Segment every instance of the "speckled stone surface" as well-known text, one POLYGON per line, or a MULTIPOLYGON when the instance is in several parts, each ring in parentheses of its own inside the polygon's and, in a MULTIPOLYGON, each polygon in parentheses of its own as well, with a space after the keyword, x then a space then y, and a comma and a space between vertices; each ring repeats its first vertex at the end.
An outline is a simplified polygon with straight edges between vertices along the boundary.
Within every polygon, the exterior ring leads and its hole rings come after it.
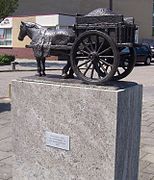
POLYGON ((135 83, 123 82, 115 83, 104 86, 93 86, 82 84, 78 80, 70 81, 65 81, 49 78, 43 79, 41 78, 31 77, 13 81, 12 90, 12 108, 13 130, 13 144, 15 159, 13 170, 13 180, 137 180, 138 166, 140 131, 142 91, 142 86, 135 83), (45 137, 46 131, 66 135, 70 137, 70 150, 68 151, 46 146, 45 137))

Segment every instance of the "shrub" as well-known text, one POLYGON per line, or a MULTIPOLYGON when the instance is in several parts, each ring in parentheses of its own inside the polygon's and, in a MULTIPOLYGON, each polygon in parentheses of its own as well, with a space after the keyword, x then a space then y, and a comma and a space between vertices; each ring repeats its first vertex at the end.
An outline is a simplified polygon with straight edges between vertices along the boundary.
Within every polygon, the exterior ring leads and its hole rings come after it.
POLYGON ((0 55, 0 65, 7 65, 11 64, 11 62, 15 60, 15 56, 11 55, 0 55))

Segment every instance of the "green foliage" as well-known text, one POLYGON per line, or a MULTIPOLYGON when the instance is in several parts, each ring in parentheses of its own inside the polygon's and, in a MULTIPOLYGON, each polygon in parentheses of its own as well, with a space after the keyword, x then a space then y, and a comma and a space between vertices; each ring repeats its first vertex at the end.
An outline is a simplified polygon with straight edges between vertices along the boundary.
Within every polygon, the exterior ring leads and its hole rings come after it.
POLYGON ((0 20, 2 20, 13 13, 16 9, 18 6, 18 0, 0 0, 0 20))
POLYGON ((11 64, 11 62, 15 60, 15 56, 9 55, 5 55, 7 54, 4 55, 0 55, 0 65, 7 65, 11 64))

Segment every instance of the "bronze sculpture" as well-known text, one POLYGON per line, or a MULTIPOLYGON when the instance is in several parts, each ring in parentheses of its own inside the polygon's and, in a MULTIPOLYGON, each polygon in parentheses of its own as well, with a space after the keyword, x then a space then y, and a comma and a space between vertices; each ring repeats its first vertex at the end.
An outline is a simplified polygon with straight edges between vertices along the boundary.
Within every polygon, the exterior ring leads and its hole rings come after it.
POLYGON ((127 76, 132 70, 135 64, 135 50, 134 52, 136 26, 132 17, 124 18, 123 15, 114 13, 109 10, 100 8, 95 10, 84 16, 78 15, 76 18, 76 24, 70 29, 65 29, 51 30, 34 23, 26 23, 22 22, 20 27, 19 40, 23 40, 27 34, 32 40, 29 47, 33 48, 34 54, 36 58, 38 66, 38 72, 39 76, 45 75, 45 58, 51 55, 68 54, 68 60, 67 64, 63 69, 63 73, 64 78, 69 77, 73 77, 73 72, 82 80, 87 83, 97 84, 101 84, 110 80, 118 80, 123 78, 127 76), (130 56, 124 60, 121 61, 120 56, 120 51, 126 47, 130 48, 130 56), (69 74, 66 73, 69 71, 69 74))

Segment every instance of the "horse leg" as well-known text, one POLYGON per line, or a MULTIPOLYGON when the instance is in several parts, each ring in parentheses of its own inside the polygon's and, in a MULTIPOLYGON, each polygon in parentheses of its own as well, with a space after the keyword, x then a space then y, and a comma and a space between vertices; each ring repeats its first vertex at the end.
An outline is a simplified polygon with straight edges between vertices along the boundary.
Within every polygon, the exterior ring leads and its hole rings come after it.
POLYGON ((44 57, 40 60, 42 60, 42 75, 45 76, 46 76, 45 69, 45 62, 46 58, 44 57))
POLYGON ((65 78, 74 78, 73 74, 74 72, 71 66, 70 59, 69 60, 68 58, 67 63, 64 67, 62 71, 62 77, 65 78), (69 71, 69 73, 67 72, 69 71), (71 70, 69 70, 69 69, 70 69, 71 70), (68 73, 68 74, 67 75, 67 73, 68 73))
POLYGON ((67 77, 68 78, 73 79, 74 78, 74 74, 73 76, 74 72, 71 66, 70 58, 69 58, 67 63, 69 67, 69 68, 68 72, 69 70, 67 77))
POLYGON ((69 78, 74 79, 74 74, 73 76, 74 73, 73 68, 72 70, 72 66, 69 71, 68 79, 69 78))
POLYGON ((36 58, 37 64, 37 74, 35 75, 42 76, 41 71, 41 59, 40 58, 36 58))
POLYGON ((71 65, 68 59, 67 62, 67 63, 62 70, 62 76, 63 78, 67 78, 67 72, 68 72, 71 65))

